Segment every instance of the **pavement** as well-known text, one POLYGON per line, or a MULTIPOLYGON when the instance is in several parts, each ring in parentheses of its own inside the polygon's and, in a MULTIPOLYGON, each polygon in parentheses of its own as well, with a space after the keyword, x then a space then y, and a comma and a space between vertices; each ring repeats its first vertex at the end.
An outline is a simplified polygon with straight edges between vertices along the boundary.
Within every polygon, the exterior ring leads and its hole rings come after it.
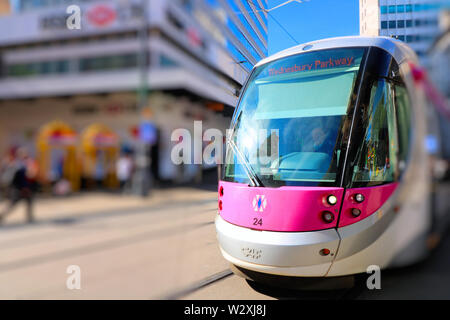
MULTIPOLYGON (((361 275, 354 288, 322 292, 296 291, 264 287, 249 283, 231 273, 228 264, 222 257, 217 244, 214 224, 217 202, 217 191, 188 187, 156 189, 151 196, 145 199, 110 193, 83 193, 64 198, 39 198, 35 204, 36 223, 25 224, 25 204, 18 206, 0 227, 0 299, 193 299, 208 300, 317 299, 450 299, 450 236, 446 236, 430 257, 423 262, 408 268, 382 271, 382 290, 368 290, 365 285, 366 275, 361 275), (80 268, 80 289, 69 289, 66 282, 73 274, 67 273, 68 267, 74 265, 80 268)), ((0 202, 0 210, 6 204, 0 202)))
POLYGON ((17 207, 0 228, 0 298, 5 299, 161 299, 210 275, 228 268, 217 247, 213 223, 216 204, 215 192, 192 189, 178 188, 166 190, 157 190, 147 199, 111 194, 82 194, 71 197, 38 200, 35 205, 36 222, 32 225, 24 224, 25 218, 24 208, 17 207), (81 290, 68 290, 65 283, 70 275, 65 272, 70 265, 78 265, 81 270, 81 290))

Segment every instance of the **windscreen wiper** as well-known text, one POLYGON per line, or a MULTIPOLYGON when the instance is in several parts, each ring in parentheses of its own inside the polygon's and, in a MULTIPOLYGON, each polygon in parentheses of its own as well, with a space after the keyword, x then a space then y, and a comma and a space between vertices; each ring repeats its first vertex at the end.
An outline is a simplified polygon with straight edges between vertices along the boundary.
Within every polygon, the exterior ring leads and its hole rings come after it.
POLYGON ((228 143, 233 149, 240 159, 245 169, 246 174, 250 180, 253 187, 262 187, 264 186, 252 167, 248 164, 248 162, 244 156, 240 151, 236 145, 231 138, 229 140, 228 138, 228 143))
POLYGON ((241 117, 243 113, 242 109, 241 109, 237 111, 239 112, 235 117, 236 120, 234 122, 231 129, 231 133, 228 135, 229 139, 227 139, 228 142, 240 159, 245 169, 245 172, 251 182, 252 186, 258 187, 262 187, 264 186, 252 167, 251 167, 246 158, 241 152, 235 143, 234 144, 233 138, 236 132, 236 129, 238 125, 241 120, 241 117))

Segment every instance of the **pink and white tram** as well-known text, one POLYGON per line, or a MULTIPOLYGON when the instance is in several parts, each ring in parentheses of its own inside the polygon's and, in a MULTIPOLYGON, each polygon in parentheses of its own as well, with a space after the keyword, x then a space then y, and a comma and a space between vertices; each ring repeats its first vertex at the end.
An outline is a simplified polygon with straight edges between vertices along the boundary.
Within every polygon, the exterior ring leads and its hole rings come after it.
POLYGON ((215 223, 221 252, 239 275, 258 281, 266 278, 292 277, 325 278, 364 273, 371 264, 382 268, 408 265, 425 257, 437 236, 436 225, 445 224, 449 212, 436 214, 432 209, 433 164, 439 156, 433 146, 439 143, 439 135, 433 133, 437 116, 428 108, 425 91, 416 74, 418 63, 415 53, 403 42, 385 37, 344 37, 321 40, 293 47, 262 60, 254 68, 243 90, 231 124, 231 133, 227 140, 226 158, 219 184, 219 208, 215 223))

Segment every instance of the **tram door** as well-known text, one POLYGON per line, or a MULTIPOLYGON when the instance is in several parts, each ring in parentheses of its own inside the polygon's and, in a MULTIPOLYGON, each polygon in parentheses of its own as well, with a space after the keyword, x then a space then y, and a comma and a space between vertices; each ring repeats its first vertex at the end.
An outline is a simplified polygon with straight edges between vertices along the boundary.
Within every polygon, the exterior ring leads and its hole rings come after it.
POLYGON ((56 185, 67 184, 72 191, 77 191, 80 186, 80 176, 79 167, 77 159, 76 148, 77 135, 71 127, 64 123, 59 121, 54 121, 42 127, 39 133, 37 141, 37 159, 40 170, 39 178, 44 190, 49 191, 56 185))

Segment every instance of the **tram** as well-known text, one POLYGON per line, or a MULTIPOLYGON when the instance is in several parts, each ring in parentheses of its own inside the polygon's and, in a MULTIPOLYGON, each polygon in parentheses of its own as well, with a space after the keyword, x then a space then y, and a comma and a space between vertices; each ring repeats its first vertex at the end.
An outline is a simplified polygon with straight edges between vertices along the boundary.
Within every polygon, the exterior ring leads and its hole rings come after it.
POLYGON ((439 180, 434 165, 443 163, 440 154, 439 113, 429 106, 426 92, 418 75, 419 65, 415 52, 404 43, 390 37, 355 37, 325 39, 296 46, 266 58, 255 65, 243 89, 232 119, 224 163, 218 187, 218 214, 215 220, 218 241, 224 258, 229 261, 238 275, 257 281, 286 277, 323 279, 365 273, 368 267, 374 265, 381 268, 405 266, 423 259, 436 244, 448 221, 448 207, 439 212, 434 204, 433 187, 439 180))

